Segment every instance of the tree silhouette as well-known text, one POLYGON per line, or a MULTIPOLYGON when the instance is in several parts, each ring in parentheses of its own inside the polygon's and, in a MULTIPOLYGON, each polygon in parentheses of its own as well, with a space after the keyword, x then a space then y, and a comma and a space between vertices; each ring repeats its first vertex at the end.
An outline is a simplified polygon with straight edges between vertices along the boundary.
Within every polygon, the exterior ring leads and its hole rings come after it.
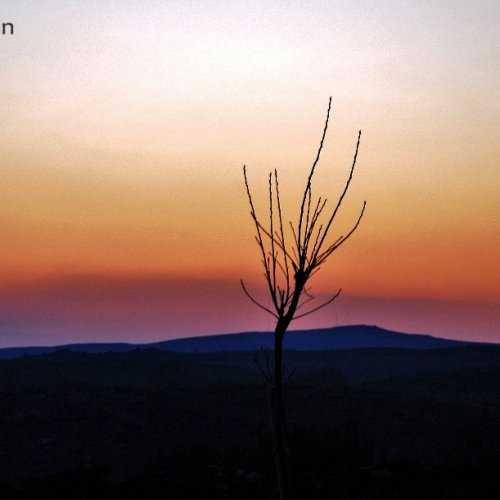
POLYGON ((330 231, 341 207, 353 177, 359 150, 361 135, 359 131, 349 176, 342 192, 332 209, 326 211, 327 199, 319 197, 313 201, 312 182, 321 154, 328 127, 332 100, 330 96, 324 128, 315 159, 311 167, 300 205, 298 219, 295 224, 291 220, 285 228, 281 202, 277 169, 269 174, 268 182, 269 214, 265 219, 259 218, 256 212, 248 180, 246 165, 243 169, 245 186, 250 208, 250 214, 255 226, 256 233, 255 238, 259 246, 266 284, 273 306, 267 307, 254 298, 242 279, 240 284, 248 298, 257 306, 273 316, 276 320, 274 335, 274 370, 272 398, 274 449, 279 491, 281 500, 288 500, 291 494, 288 466, 288 454, 283 398, 283 338, 292 320, 304 317, 315 312, 331 303, 339 296, 341 289, 330 298, 318 305, 311 304, 315 298, 307 286, 309 280, 338 248, 348 240, 358 227, 365 213, 366 201, 364 202, 357 221, 347 233, 333 240, 329 238, 330 231))

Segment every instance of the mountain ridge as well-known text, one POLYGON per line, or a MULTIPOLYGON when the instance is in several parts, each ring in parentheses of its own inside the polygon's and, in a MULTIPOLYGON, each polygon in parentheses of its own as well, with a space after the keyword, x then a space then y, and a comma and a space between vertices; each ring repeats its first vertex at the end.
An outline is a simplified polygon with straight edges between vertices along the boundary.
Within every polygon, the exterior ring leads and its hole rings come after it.
MULTIPOLYGON (((436 349, 481 344, 476 342, 445 339, 429 335, 397 332, 372 325, 349 325, 308 330, 292 330, 287 333, 284 340, 284 348, 289 350, 308 351, 319 351, 376 348, 436 349)), ((183 353, 202 353, 236 351, 254 351, 273 348, 273 337, 271 332, 254 332, 234 333, 189 337, 149 343, 80 343, 51 346, 13 347, 0 349, 0 359, 12 359, 28 355, 46 354, 62 350, 97 353, 110 352, 126 352, 138 349, 155 349, 183 353)))

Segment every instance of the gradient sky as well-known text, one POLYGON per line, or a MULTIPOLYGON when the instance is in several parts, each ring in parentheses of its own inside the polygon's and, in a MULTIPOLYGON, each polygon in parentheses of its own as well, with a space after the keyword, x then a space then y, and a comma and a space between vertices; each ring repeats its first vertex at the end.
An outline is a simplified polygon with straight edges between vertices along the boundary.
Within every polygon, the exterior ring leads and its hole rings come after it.
POLYGON ((89 340, 143 342, 190 335, 272 328, 272 320, 249 304, 238 287, 241 276, 260 294, 264 287, 242 180, 242 164, 246 164, 259 209, 264 209, 267 171, 276 168, 280 171, 284 203, 291 219, 319 142, 329 97, 333 95, 333 115, 316 183, 317 193, 334 200, 348 174, 358 128, 364 130, 358 167, 336 234, 341 235, 366 198, 367 214, 358 232, 325 266, 312 284, 319 296, 344 288, 341 299, 317 315, 296 323, 295 328, 364 322, 401 330, 451 337, 500 342, 500 200, 500 30, 500 4, 496 1, 291 1, 287 2, 126 0, 2 0, 0 22, 14 22, 15 36, 0 36, 0 346, 62 343, 89 340))

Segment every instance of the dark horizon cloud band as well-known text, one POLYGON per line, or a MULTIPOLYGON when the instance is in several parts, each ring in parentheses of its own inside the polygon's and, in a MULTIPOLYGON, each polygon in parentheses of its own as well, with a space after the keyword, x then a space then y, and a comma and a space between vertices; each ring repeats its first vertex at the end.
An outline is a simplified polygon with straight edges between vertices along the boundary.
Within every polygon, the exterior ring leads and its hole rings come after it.
MULTIPOLYGON (((123 342, 144 343, 181 337, 245 331, 269 331, 273 329, 273 320, 248 301, 236 280, 196 279, 168 276, 148 276, 99 275, 95 274, 60 277, 0 287, 0 346, 50 345, 81 342, 123 342)), ((442 337, 487 342, 500 342, 498 327, 500 316, 498 304, 450 301, 352 296, 344 294, 332 305, 292 325, 293 329, 312 328, 350 324, 371 324, 408 333, 423 333, 442 337)), ((255 288, 261 300, 266 300, 265 288, 255 283, 255 288)))

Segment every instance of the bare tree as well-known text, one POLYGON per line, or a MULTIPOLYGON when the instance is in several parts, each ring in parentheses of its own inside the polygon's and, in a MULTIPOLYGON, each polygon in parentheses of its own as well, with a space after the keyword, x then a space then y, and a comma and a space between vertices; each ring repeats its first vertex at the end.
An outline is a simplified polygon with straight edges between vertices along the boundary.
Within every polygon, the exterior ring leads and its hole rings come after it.
POLYGON ((269 212, 267 217, 261 218, 257 215, 248 180, 246 166, 243 167, 244 180, 250 208, 250 214, 255 226, 256 233, 255 238, 260 251, 265 280, 271 300, 272 306, 267 307, 254 298, 242 279, 241 285, 246 295, 255 305, 264 310, 276 319, 274 334, 274 371, 272 397, 272 423, 279 491, 281 500, 289 500, 291 493, 288 466, 288 453, 283 398, 283 339, 291 321, 304 317, 315 312, 333 302, 340 295, 340 289, 331 297, 318 305, 313 302, 315 298, 307 285, 310 279, 336 250, 349 239, 359 226, 365 212, 366 200, 363 204, 356 222, 346 234, 333 239, 328 237, 349 188, 355 168, 361 139, 361 131, 359 131, 349 176, 341 194, 332 208, 327 209, 327 199, 320 197, 313 199, 312 182, 321 154, 328 127, 332 100, 330 96, 326 119, 320 143, 308 177, 300 205, 298 218, 295 224, 290 221, 285 225, 282 209, 277 170, 269 174, 268 183, 269 212))

